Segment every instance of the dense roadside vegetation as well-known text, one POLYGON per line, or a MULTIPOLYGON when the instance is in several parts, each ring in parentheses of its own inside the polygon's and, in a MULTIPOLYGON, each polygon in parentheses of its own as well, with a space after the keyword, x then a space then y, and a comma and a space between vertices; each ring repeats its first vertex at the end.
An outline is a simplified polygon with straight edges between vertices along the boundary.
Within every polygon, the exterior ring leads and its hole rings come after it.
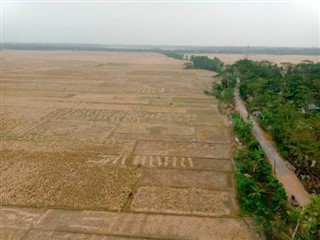
POLYGON ((263 232, 267 239, 272 239, 274 235, 284 236, 288 235, 284 226, 288 218, 287 203, 287 197, 285 191, 280 183, 272 175, 272 168, 266 159, 263 151, 259 144, 251 133, 251 123, 244 123, 238 115, 234 114, 231 118, 233 122, 233 128, 240 141, 241 146, 235 155, 236 165, 236 176, 238 187, 239 197, 242 213, 247 214, 252 214, 257 222, 261 224, 263 232))
POLYGON ((315 195, 311 195, 311 202, 303 208, 293 208, 288 205, 286 193, 281 184, 272 174, 272 168, 267 160, 261 147, 254 137, 251 131, 252 124, 243 122, 237 113, 230 116, 233 123, 233 128, 236 135, 240 141, 240 145, 235 154, 236 166, 236 176, 241 207, 242 214, 252 216, 261 227, 261 231, 263 232, 267 239, 303 239, 314 240, 320 238, 320 197, 315 195))
MULTIPOLYGON (((248 110, 257 116, 259 124, 273 137, 282 156, 290 162, 296 169, 296 173, 300 178, 309 192, 320 194, 320 87, 320 63, 315 63, 306 61, 296 65, 288 64, 280 67, 269 62, 255 62, 248 60, 241 60, 232 65, 231 71, 236 73, 240 79, 240 94, 247 104, 248 110)), ((224 79, 229 80, 228 74, 224 79)))
POLYGON ((216 96, 226 102, 231 101, 233 89, 236 83, 238 77, 240 80, 240 94, 242 98, 246 102, 248 110, 256 116, 261 127, 265 130, 273 137, 282 156, 290 162, 296 169, 296 173, 310 193, 320 194, 320 83, 320 63, 315 63, 306 61, 296 65, 286 63, 280 67, 267 61, 257 62, 246 60, 239 60, 235 64, 226 67, 220 75, 221 79, 221 83, 214 86, 216 96))

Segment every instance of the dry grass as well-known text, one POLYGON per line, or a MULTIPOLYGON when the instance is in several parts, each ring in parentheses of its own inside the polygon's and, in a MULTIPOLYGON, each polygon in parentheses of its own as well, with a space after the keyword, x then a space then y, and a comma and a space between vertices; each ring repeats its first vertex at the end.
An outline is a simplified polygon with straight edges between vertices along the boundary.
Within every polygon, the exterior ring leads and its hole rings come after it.
MULTIPOLYGON (((65 51, 46 52, 36 51, 3 51, 2 101, 0 139, 2 148, 1 152, 0 203, 6 205, 83 209, 105 209, 114 211, 123 210, 130 210, 130 204, 141 187, 145 175, 152 176, 158 168, 183 170, 186 177, 189 171, 206 171, 217 186, 229 191, 232 185, 225 186, 214 177, 215 172, 209 170, 221 171, 226 179, 231 179, 230 138, 225 128, 228 124, 225 116, 219 113, 216 100, 203 94, 205 88, 211 88, 213 72, 183 69, 183 61, 172 59, 156 53, 71 52, 65 51)), ((166 209, 165 205, 160 206, 158 211, 180 213, 186 210, 177 203, 175 209, 166 209)), ((174 171, 169 171, 165 173, 169 180, 182 175, 174 171)), ((181 190, 174 196, 182 198, 185 190, 181 190)), ((147 200, 148 204, 162 200, 159 194, 159 199, 147 200)), ((186 185, 194 186, 192 182, 197 180, 190 179, 186 185)), ((153 186, 169 185, 164 182, 153 186)), ((216 194, 208 191, 208 197, 216 194)), ((205 200, 207 192, 202 191, 205 200)))
POLYGON ((5 205, 16 205, 42 207, 76 208, 95 209, 104 209, 119 210, 126 201, 128 196, 132 190, 133 185, 137 181, 141 174, 140 170, 136 168, 127 166, 107 165, 101 165, 99 162, 93 163, 87 160, 93 159, 99 154, 118 154, 125 149, 121 146, 112 146, 105 144, 83 144, 78 147, 74 146, 70 150, 52 152, 23 150, 5 150, 1 152, 2 157, 1 166, 1 186, 0 191, 1 199, 1 203, 5 205))
POLYGON ((119 210, 131 198, 129 197, 141 175, 141 170, 132 164, 132 156, 138 139, 163 140, 183 140, 188 141, 196 139, 195 127, 197 114, 187 114, 188 106, 171 106, 172 96, 181 96, 183 101, 200 103, 202 109, 212 109, 212 101, 203 96, 203 86, 211 82, 211 73, 200 71, 187 71, 183 69, 183 62, 168 58, 159 54, 78 52, 3 51, 2 105, 0 137, 2 149, 1 154, 1 181, 0 192, 2 205, 12 205, 59 208, 119 210), (201 78, 200 83, 195 83, 193 78, 201 78))

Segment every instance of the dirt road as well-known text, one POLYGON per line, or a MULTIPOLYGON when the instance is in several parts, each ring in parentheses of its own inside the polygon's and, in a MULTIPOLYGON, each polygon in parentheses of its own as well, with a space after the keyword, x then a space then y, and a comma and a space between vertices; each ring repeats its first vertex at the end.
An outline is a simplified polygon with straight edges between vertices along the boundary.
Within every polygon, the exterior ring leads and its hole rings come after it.
MULTIPOLYGON (((268 159, 273 167, 275 174, 276 178, 282 183, 285 189, 288 196, 295 195, 296 199, 300 205, 305 205, 309 200, 309 195, 293 171, 286 166, 285 161, 279 154, 273 142, 266 138, 266 134, 252 117, 250 117, 253 123, 252 131, 254 135, 259 142, 261 146, 265 152, 268 159)), ((236 108, 239 113, 244 121, 246 121, 248 114, 249 114, 247 110, 245 105, 240 96, 239 90, 239 86, 237 85, 234 92, 236 104, 236 108)))

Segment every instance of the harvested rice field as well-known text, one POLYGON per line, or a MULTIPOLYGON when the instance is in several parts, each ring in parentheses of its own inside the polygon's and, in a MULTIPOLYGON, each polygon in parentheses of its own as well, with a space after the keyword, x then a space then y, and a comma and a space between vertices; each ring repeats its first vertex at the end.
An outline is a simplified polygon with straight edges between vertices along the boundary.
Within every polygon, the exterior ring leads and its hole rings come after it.
POLYGON ((23 235, 30 226, 41 226, 41 230, 31 229, 25 239, 90 239, 119 239, 130 237, 134 239, 166 239, 212 239, 210 231, 216 231, 217 239, 250 239, 252 235, 247 226, 237 215, 238 208, 232 162, 232 137, 226 117, 220 113, 215 98, 204 95, 204 90, 211 88, 214 72, 182 69, 185 61, 172 59, 157 53, 79 52, 63 51, 4 51, 1 84, 1 163, 0 190, 2 210, 2 236, 6 237, 23 235), (111 218, 117 228, 104 223, 104 229, 97 226, 111 218), (196 229, 203 229, 197 236, 188 229, 191 224, 196 229), (20 228, 13 219, 20 219, 24 227, 20 228), (182 230, 171 231, 178 223, 182 230), (151 226, 144 230, 136 224, 151 226), (106 238, 98 238, 105 233, 106 238), (165 230, 159 230, 163 224, 165 230), (88 218, 94 219, 87 223, 88 218))

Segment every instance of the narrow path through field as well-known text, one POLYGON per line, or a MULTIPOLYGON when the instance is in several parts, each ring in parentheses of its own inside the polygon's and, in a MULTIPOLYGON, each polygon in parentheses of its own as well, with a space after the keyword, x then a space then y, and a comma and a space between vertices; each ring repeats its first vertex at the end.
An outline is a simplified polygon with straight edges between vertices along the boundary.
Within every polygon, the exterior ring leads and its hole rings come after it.
MULTIPOLYGON (((286 166, 285 161, 280 155, 277 150, 274 144, 270 139, 266 138, 266 134, 261 128, 254 118, 249 116, 253 123, 252 131, 254 135, 259 142, 261 146, 265 152, 268 159, 273 167, 275 174, 276 178, 282 183, 286 191, 289 198, 293 194, 296 198, 296 199, 300 205, 305 205, 309 200, 309 195, 293 171, 286 166)), ((245 105, 240 96, 239 87, 238 83, 234 91, 236 104, 236 108, 239 113, 244 121, 246 121, 249 114, 245 105)))

